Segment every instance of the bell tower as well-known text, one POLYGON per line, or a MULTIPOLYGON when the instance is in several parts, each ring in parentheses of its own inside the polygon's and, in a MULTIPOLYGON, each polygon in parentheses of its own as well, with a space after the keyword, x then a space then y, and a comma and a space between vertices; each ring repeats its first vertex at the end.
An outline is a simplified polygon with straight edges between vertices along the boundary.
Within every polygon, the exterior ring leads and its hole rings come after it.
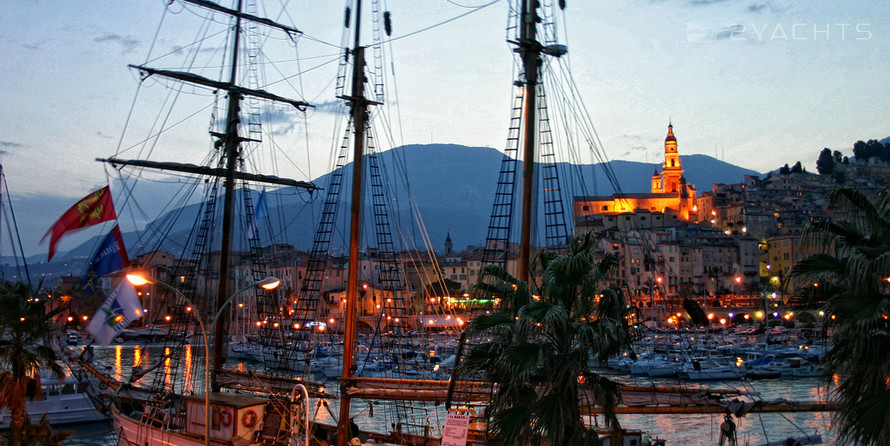
POLYGON ((669 123, 668 128, 668 132, 664 142, 664 161, 661 174, 662 180, 662 191, 665 193, 680 193, 680 181, 683 176, 683 171, 677 151, 677 141, 673 131, 673 125, 669 123))

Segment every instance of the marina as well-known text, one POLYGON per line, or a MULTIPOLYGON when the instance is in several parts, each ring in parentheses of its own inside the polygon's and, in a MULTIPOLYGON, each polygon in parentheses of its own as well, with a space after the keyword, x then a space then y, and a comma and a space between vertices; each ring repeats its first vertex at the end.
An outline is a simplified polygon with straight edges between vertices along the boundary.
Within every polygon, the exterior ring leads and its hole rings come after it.
MULTIPOLYGON (((451 194, 481 200, 476 186, 449 188, 412 171, 447 164, 449 146, 401 144, 401 103, 396 87, 394 43, 483 10, 498 1, 465 8, 468 12, 419 31, 399 31, 383 0, 347 0, 343 16, 327 26, 342 28, 338 43, 307 34, 301 24, 329 17, 255 1, 176 0, 165 4, 145 61, 128 65, 136 87, 121 137, 92 158, 105 169, 105 183, 71 206, 48 230, 48 265, 57 254, 84 264, 84 274, 61 277, 57 286, 31 285, 31 277, 3 283, 3 363, 0 426, 13 444, 54 435, 49 431, 75 425, 67 446, 336 446, 381 444, 405 446, 569 445, 650 446, 701 444, 760 446, 855 443, 888 437, 887 413, 870 409, 888 400, 878 352, 887 332, 886 245, 870 241, 886 233, 890 189, 872 180, 890 173, 890 142, 856 142, 853 161, 825 148, 812 175, 798 162, 761 176, 732 166, 699 164, 685 121, 663 120, 654 173, 635 174, 647 187, 625 191, 584 102, 586 88, 572 75, 566 17, 575 11, 563 1, 508 0, 505 31, 512 62, 505 143, 490 166, 472 172, 493 184, 488 210, 470 210, 451 194), (92 226, 103 231, 80 248, 61 254, 62 237, 92 226), (456 252, 450 226, 477 226, 478 237, 456 252), (732 172, 696 187, 690 174, 732 172), (53 381, 60 370, 55 360, 71 361, 70 381, 53 381), (309 163, 326 154, 325 174, 315 175, 309 163), (163 202, 146 213, 145 196, 163 202), (444 243, 429 236, 433 225, 442 232, 444 243), (421 212, 416 189, 428 191, 421 212), (611 191, 600 193, 599 174, 611 191)), ((467 174, 461 165, 442 175, 467 174)))
MULTIPOLYGON (((801 412, 797 413, 752 413, 737 421, 740 445, 759 445, 792 437, 817 434, 821 435, 823 444, 835 444, 831 424, 832 412, 801 412)), ((719 440, 719 427, 723 414, 620 414, 623 425, 628 428, 642 430, 667 441, 667 445, 688 444, 716 444, 719 440)), ((774 400, 828 402, 828 390, 821 386, 817 378, 767 379, 741 383, 737 380, 708 382, 707 386, 715 388, 742 388, 758 393, 761 400, 774 400)), ((146 347, 134 345, 119 345, 96 348, 96 364, 108 364, 115 378, 127 380, 129 371, 141 355, 137 350, 146 347)), ((72 446, 90 444, 109 446, 116 445, 116 436, 111 432, 101 432, 102 425, 95 425, 95 429, 99 434, 69 440, 64 444, 72 446)), ((622 381, 635 386, 677 386, 686 383, 677 379, 641 377, 621 374, 622 381)), ((326 405, 318 406, 318 401, 313 402, 312 419, 323 423, 334 424, 334 418, 330 412, 336 413, 338 406, 336 400, 328 400, 326 405)), ((368 420, 371 424, 360 427, 376 430, 384 429, 387 422, 382 415, 368 420)), ((158 345, 146 348, 149 355, 161 354, 163 347, 158 345)), ((445 419, 431 412, 423 416, 443 424, 445 419)), ((336 381, 329 381, 325 384, 336 386, 336 381)), ((243 363, 248 368, 253 364, 243 363)))

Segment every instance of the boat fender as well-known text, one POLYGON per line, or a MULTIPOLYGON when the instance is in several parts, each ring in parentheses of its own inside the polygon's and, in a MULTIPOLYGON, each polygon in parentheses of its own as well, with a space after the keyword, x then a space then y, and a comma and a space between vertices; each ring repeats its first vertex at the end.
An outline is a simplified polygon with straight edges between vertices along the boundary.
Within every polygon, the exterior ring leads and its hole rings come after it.
POLYGON ((232 414, 230 410, 226 408, 225 408, 221 410, 220 415, 220 421, 223 426, 230 426, 232 422, 232 414))
POLYGON ((247 410, 242 416, 242 421, 241 419, 243 425, 248 428, 252 427, 256 424, 258 416, 254 410, 247 410))

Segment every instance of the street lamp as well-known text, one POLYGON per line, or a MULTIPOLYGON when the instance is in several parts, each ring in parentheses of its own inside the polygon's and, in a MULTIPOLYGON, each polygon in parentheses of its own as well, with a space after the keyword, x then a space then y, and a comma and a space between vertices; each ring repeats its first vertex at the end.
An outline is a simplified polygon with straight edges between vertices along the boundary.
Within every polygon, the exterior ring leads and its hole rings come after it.
MULTIPOLYGON (((205 364, 205 433, 204 444, 210 446, 210 355, 208 337, 201 315, 196 311, 194 315, 198 323, 204 342, 205 364)), ((210 327, 212 332, 223 311, 234 298, 243 291, 256 286, 269 290, 277 288, 280 284, 280 280, 274 277, 270 276, 259 281, 243 287, 235 292, 223 303, 214 317, 210 327)), ((131 272, 126 275, 128 281, 137 286, 144 285, 149 283, 158 284, 170 290, 181 298, 192 308, 196 308, 196 305, 180 291, 171 285, 161 281, 156 280, 152 281, 144 273, 136 272, 131 272)))

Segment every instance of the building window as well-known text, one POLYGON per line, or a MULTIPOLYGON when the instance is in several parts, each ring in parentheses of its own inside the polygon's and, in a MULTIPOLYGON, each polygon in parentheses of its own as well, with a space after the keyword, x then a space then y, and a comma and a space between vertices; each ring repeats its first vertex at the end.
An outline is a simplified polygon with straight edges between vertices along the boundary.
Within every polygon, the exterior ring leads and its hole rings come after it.
POLYGON ((588 205, 584 205, 582 208, 583 211, 588 211, 590 210, 588 205))
POLYGON ((602 207, 602 211, 608 211, 608 205, 603 205, 602 207))

